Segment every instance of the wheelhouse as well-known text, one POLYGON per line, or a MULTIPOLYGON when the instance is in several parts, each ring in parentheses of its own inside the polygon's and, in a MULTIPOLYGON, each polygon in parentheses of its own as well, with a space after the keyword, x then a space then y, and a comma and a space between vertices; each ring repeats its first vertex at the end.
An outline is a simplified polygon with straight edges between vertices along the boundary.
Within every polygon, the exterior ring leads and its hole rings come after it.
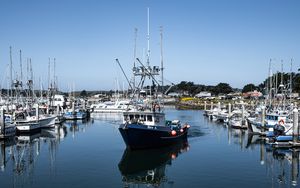
POLYGON ((165 124, 165 117, 163 113, 147 112, 142 112, 144 113, 138 112, 124 112, 123 115, 123 123, 136 124, 146 125, 153 126, 164 126, 165 124))

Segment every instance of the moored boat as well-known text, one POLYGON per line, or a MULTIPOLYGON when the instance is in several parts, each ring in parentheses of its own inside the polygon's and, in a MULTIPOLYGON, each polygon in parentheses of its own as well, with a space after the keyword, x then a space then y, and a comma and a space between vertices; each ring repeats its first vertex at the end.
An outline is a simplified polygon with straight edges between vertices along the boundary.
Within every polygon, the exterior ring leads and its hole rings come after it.
POLYGON ((30 110, 16 111, 14 115, 14 121, 16 125, 17 130, 20 132, 29 132, 38 131, 42 128, 49 128, 54 127, 55 123, 55 116, 51 115, 45 115, 47 114, 41 115, 39 115, 39 112, 37 108, 36 111, 32 110, 30 110))
MULTIPOLYGON (((164 100, 163 82, 164 78, 163 77, 163 60, 161 60, 161 67, 157 66, 150 66, 149 32, 148 35, 148 48, 146 61, 144 65, 137 57, 136 60, 142 66, 137 66, 134 62, 133 71, 134 80, 140 80, 138 84, 134 83, 132 84, 127 80, 133 92, 132 94, 131 109, 128 108, 127 111, 123 112, 123 123, 120 125, 119 130, 128 149, 137 149, 154 148, 172 145, 187 139, 187 133, 190 125, 186 124, 181 124, 179 120, 167 121, 166 122, 163 104, 160 102, 164 100), (156 80, 156 76, 161 76, 161 81, 156 80), (161 88, 161 96, 160 98, 157 91, 161 88)), ((124 72, 117 58, 116 60, 124 74, 124 72)), ((161 34, 161 41, 162 39, 162 32, 161 34)))
POLYGON ((165 114, 161 112, 147 111, 130 111, 123 113, 124 117, 124 121, 119 128, 119 130, 127 147, 131 149, 136 149, 153 148, 166 146, 178 143, 187 139, 187 133, 190 126, 186 124, 181 125, 180 121, 176 120, 172 121, 165 121, 165 114))
POLYGON ((87 118, 87 114, 86 111, 85 111, 81 109, 77 109, 75 110, 69 110, 64 113, 64 118, 67 120, 82 120, 87 118))

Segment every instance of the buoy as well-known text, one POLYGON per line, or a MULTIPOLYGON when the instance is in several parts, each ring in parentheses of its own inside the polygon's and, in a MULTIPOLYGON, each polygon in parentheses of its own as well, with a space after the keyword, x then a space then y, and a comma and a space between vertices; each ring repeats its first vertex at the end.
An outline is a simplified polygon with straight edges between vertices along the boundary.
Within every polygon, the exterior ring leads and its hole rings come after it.
POLYGON ((282 118, 280 121, 279 119, 279 124, 282 125, 284 124, 284 120, 282 118))
POLYGON ((183 131, 183 129, 180 129, 181 134, 183 131))
POLYGON ((190 125, 187 125, 187 128, 190 128, 190 125))
POLYGON ((176 131, 174 130, 172 130, 171 133, 172 136, 175 136, 176 135, 176 131))
POLYGON ((172 153, 174 154, 171 154, 171 158, 174 159, 176 159, 176 154, 172 153))

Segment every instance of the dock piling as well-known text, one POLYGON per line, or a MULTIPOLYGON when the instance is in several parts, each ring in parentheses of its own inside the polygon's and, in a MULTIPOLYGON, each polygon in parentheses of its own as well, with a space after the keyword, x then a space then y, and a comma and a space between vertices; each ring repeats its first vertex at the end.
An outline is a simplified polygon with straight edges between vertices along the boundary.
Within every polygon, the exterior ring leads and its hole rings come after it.
POLYGON ((261 122, 262 120, 261 125, 263 128, 265 125, 265 106, 263 106, 261 107, 262 113, 262 115, 261 122))
POLYGON ((75 113, 75 103, 76 102, 72 101, 72 113, 75 113))
POLYGON ((298 126, 298 110, 296 107, 293 111, 293 141, 294 143, 299 141, 298 137, 299 133, 298 126))
POLYGON ((297 186, 297 182, 299 169, 299 151, 298 151, 294 149, 292 151, 292 173, 291 171, 292 175, 292 184, 293 186, 297 186))
POLYGON ((242 125, 240 126, 244 126, 246 124, 245 121, 245 116, 244 118, 245 114, 245 108, 243 103, 242 106, 242 125))
POLYGON ((56 108, 56 114, 59 115, 60 113, 60 105, 58 104, 56 108))
POLYGON ((228 114, 230 118, 231 115, 231 103, 229 103, 228 106, 228 114))
POLYGON ((4 135, 5 125, 5 118, 3 109, 1 109, 0 112, 0 122, 1 130, 0 134, 3 135, 4 135))
POLYGON ((39 120, 39 107, 37 105, 36 110, 36 119, 39 120))

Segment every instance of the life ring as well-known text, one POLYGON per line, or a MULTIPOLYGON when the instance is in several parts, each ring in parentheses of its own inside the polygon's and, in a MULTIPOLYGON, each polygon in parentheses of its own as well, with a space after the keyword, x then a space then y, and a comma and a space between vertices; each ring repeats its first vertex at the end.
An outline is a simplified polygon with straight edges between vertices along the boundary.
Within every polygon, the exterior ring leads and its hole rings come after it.
POLYGON ((281 125, 285 124, 284 123, 284 120, 282 119, 280 119, 278 123, 281 125))

